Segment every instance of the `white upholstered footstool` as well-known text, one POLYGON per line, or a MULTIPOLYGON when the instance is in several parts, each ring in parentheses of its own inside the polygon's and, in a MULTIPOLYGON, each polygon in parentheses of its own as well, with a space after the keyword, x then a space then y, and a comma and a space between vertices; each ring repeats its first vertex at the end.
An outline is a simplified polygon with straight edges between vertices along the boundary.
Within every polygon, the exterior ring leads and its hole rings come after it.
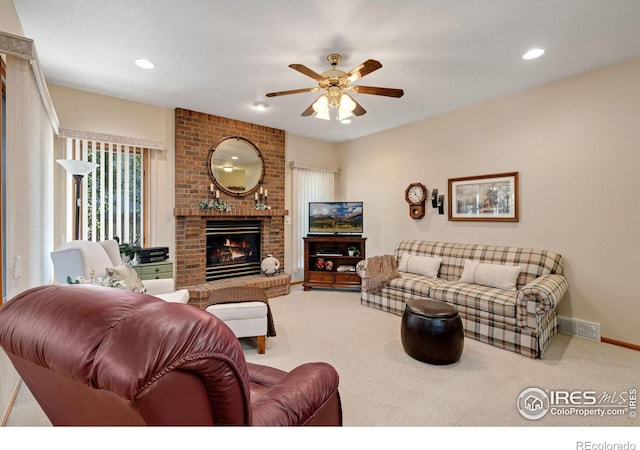
POLYGON ((258 301, 248 301, 250 302, 232 303, 223 303, 210 305, 205 310, 222 320, 234 333, 238 338, 247 337, 257 337, 258 347, 258 354, 265 354, 267 328, 267 306, 264 302, 258 301))

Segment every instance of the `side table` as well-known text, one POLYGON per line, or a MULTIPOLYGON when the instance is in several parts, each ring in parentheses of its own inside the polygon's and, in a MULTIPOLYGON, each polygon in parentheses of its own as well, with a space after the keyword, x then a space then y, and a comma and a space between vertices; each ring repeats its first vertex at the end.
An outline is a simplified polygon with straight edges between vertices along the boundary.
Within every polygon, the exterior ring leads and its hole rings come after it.
POLYGON ((172 261, 166 260, 164 261, 149 263, 142 263, 130 266, 138 273, 141 280, 161 279, 168 278, 173 278, 173 265, 172 261))

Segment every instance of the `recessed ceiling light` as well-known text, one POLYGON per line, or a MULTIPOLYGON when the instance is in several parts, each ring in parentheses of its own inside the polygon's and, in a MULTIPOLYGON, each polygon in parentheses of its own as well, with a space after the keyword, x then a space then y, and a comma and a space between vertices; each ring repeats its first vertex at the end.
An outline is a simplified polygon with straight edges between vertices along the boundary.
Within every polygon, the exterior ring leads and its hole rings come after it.
POLYGON ((541 56, 545 53, 545 50, 541 48, 533 48, 525 53, 522 57, 523 59, 528 60, 535 59, 541 56))
POLYGON ((267 103, 261 102, 255 102, 257 103, 253 103, 252 106, 253 108, 259 111, 263 111, 267 109, 269 105, 267 103))
POLYGON ((340 123, 345 124, 350 124, 352 122, 351 119, 344 119, 340 121, 340 123))
POLYGON ((139 67, 146 69, 152 69, 154 68, 154 64, 148 60, 144 59, 136 59, 135 62, 135 64, 139 67))

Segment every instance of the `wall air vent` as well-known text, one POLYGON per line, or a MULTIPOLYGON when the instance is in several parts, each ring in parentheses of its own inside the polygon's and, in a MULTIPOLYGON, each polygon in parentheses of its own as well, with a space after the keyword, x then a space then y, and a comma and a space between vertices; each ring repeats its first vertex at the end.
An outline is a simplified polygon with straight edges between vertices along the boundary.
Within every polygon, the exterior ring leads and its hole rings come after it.
POLYGON ((559 331, 563 333, 577 336, 596 341, 601 341, 601 335, 600 324, 572 318, 560 316, 558 316, 559 322, 559 331))

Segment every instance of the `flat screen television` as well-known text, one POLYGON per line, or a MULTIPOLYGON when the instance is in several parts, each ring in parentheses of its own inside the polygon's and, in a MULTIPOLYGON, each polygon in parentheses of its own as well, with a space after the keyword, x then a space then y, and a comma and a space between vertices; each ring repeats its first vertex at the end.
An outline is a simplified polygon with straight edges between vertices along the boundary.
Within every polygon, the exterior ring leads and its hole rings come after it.
POLYGON ((363 234, 363 202, 342 202, 335 201, 331 202, 309 202, 309 234, 363 234))

